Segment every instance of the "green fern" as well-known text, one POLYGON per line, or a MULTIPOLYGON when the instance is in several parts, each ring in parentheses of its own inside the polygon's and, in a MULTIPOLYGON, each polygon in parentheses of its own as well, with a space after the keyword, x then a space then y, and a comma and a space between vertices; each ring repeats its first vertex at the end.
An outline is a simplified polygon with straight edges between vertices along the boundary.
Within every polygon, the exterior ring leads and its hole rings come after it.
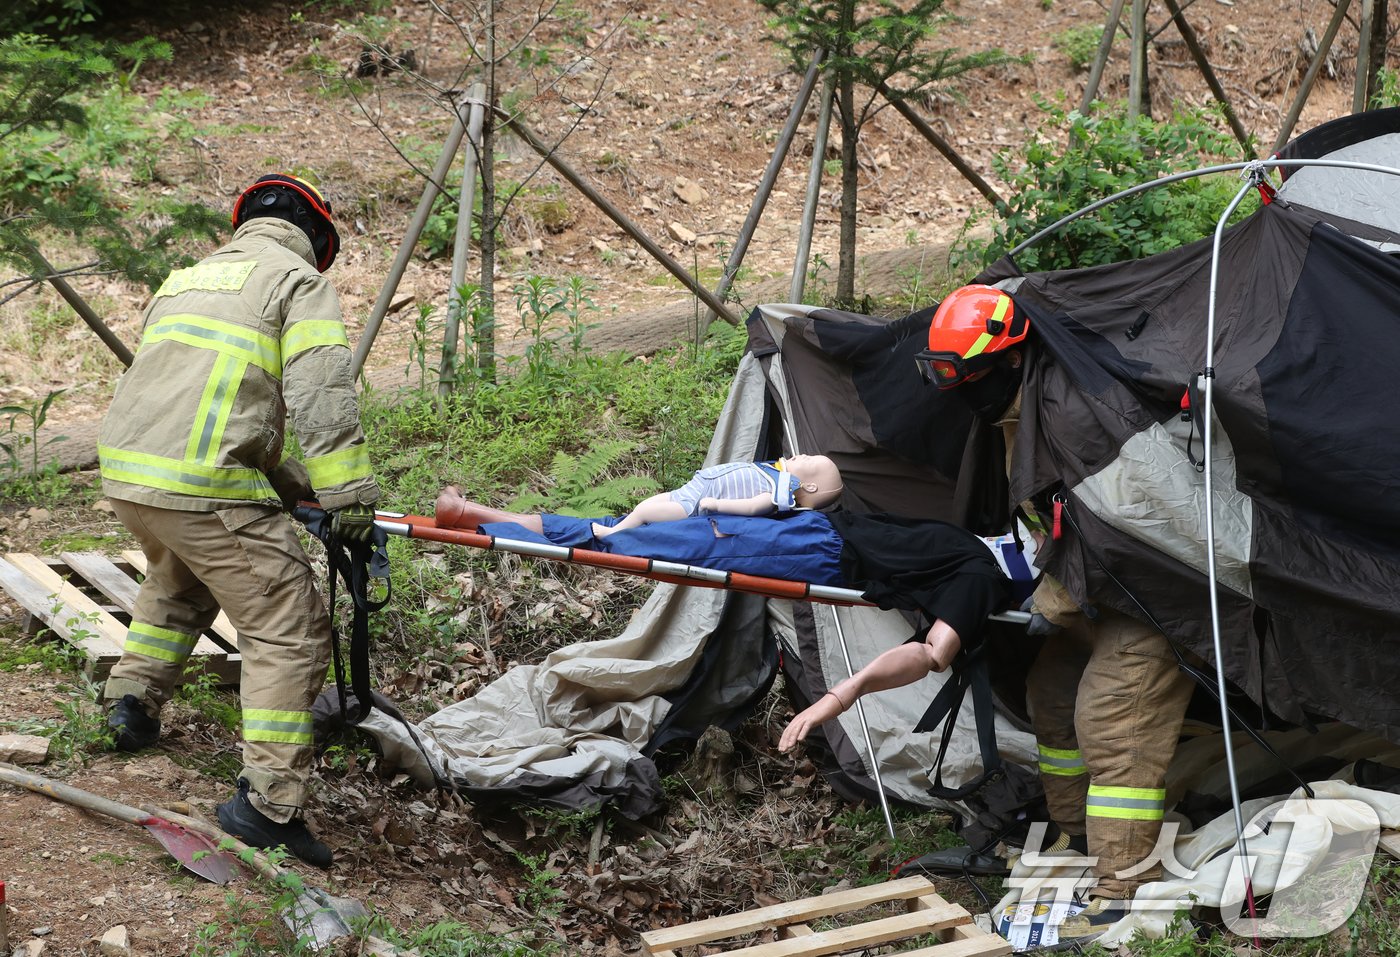
POLYGON ((589 517, 626 512, 641 499, 659 490, 658 482, 648 477, 633 475, 605 478, 606 474, 615 468, 619 460, 633 450, 629 442, 614 439, 600 441, 577 457, 561 451, 554 454, 550 470, 551 489, 546 492, 521 490, 508 507, 512 510, 528 512, 546 510, 565 515, 589 517))

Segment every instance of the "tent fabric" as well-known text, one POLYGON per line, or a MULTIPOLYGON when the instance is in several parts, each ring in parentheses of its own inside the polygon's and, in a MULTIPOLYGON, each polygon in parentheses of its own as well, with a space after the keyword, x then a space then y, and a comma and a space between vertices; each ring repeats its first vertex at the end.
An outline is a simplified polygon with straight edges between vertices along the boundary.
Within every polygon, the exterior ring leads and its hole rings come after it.
MULTIPOLYGON (((580 807, 609 802, 632 817, 651 812, 661 799, 657 765, 712 725, 734 728, 757 704, 776 676, 779 654, 796 695, 818 696, 847 675, 841 637, 856 669, 910 636, 914 624, 900 611, 770 600, 733 592, 660 584, 621 635, 562 648, 500 677, 470 699, 451 705, 413 727, 376 711, 358 726, 374 736, 385 756, 426 786, 442 778, 480 800, 580 807)), ((928 520, 955 519, 957 478, 942 470, 956 467, 972 426, 969 416, 922 387, 909 348, 916 322, 892 331, 885 322, 853 314, 782 305, 758 307, 750 321, 750 351, 741 362, 707 456, 707 463, 765 458, 804 451, 833 450, 845 480, 844 510, 873 512, 900 506, 928 520), (880 377, 900 383, 905 399, 888 401, 889 422, 862 411, 862 389, 869 395, 880 377), (929 399, 964 425, 932 428, 929 399), (904 455, 885 450, 883 440, 900 445, 904 455)), ((933 807, 926 790, 938 734, 911 732, 945 678, 933 674, 914 685, 865 698, 864 707, 886 792, 895 800, 933 807)), ((835 787, 854 797, 873 795, 872 757, 853 711, 824 727, 820 736, 836 757, 827 775, 835 787)), ((944 783, 962 784, 982 771, 970 701, 961 710, 944 768, 944 783)), ((999 743, 1007 760, 1034 763, 1034 741, 1010 722, 998 722, 999 743)), ((996 568, 991 552, 973 537, 964 536, 986 568, 996 568)))
MULTIPOLYGON (((1201 390, 1211 259, 1209 240, 1142 260, 1080 270, 1020 274, 1005 260, 980 277, 1003 286, 1029 315, 1040 340, 1023 382, 1021 430, 1012 464, 1013 500, 1063 497, 1068 527, 1038 558, 1081 601, 1091 597, 1137 617, 1156 617, 1171 638, 1213 661, 1206 560, 1206 508, 1213 507, 1225 673, 1270 712, 1296 723, 1321 715, 1400 739, 1400 705, 1389 677, 1400 649, 1400 535, 1400 503, 1392 494, 1400 480, 1400 422, 1382 398, 1400 365, 1400 261, 1351 234, 1376 230, 1354 225, 1347 180, 1329 194, 1327 169, 1315 169, 1306 206, 1275 200, 1224 233, 1220 254, 1213 378, 1214 502, 1206 502, 1202 475, 1201 390), (1189 392, 1192 422, 1181 422, 1181 398, 1189 392)), ((1400 131, 1400 111, 1389 111, 1387 136, 1400 131)))

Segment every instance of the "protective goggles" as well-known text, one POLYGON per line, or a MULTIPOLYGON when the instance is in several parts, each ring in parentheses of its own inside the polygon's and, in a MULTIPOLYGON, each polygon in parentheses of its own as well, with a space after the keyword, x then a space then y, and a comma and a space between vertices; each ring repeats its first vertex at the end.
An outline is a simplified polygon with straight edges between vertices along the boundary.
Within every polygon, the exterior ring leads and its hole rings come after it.
POLYGON ((985 353, 967 358, 951 352, 935 352, 925 349, 915 355, 917 369, 925 383, 934 385, 941 389, 953 388, 991 367, 999 353, 985 353))

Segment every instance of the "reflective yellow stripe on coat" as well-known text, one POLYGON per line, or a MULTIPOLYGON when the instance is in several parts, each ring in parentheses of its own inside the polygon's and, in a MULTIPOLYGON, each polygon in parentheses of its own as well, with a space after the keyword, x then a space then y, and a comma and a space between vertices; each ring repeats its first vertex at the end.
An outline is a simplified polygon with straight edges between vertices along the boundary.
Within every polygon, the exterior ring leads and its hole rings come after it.
POLYGON ((372 472, 367 445, 362 443, 320 456, 309 456, 304 460, 312 486, 318 490, 349 483, 370 476, 372 472))
POLYGON ((336 320, 302 320, 287 327, 281 338, 281 353, 283 364, 299 353, 321 346, 342 346, 348 348, 348 341, 343 323, 336 320))
POLYGON ((255 469, 214 467, 151 454, 99 446, 100 471, 104 479, 189 495, 216 499, 245 500, 276 499, 276 494, 264 475, 255 469))
POLYGON ((192 314, 176 314, 161 318, 150 325, 143 334, 142 345, 162 341, 174 341, 197 348, 212 350, 234 359, 258 366, 270 375, 280 380, 282 373, 282 360, 280 342, 256 330, 234 323, 192 314))

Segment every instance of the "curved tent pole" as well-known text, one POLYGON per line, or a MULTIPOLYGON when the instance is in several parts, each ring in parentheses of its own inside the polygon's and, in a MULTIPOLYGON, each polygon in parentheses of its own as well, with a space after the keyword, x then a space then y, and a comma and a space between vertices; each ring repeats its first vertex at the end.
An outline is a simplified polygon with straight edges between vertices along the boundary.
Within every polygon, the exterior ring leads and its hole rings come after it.
POLYGON ((1213 419, 1214 341, 1215 317, 1220 250, 1225 224, 1248 192, 1262 182, 1266 172, 1262 164, 1249 164, 1245 174, 1246 180, 1220 217, 1214 232, 1209 283, 1205 364, 1201 377, 1204 381, 1204 422, 1202 426, 1205 468, 1204 473, 1205 515, 1208 587, 1217 692, 1221 704, 1223 740, 1239 854, 1242 861, 1245 894, 1251 919, 1256 918, 1251 875, 1242 814, 1242 804, 1234 758, 1231 725, 1226 707, 1227 695, 1220 621, 1213 516, 1212 423, 1213 419))
POLYGON ((1219 607, 1213 512, 1213 401, 1215 325, 1220 253, 1223 234, 1228 220, 1248 192, 1262 183, 1269 167, 1327 166, 1356 169, 1400 175, 1400 169, 1376 165, 1317 159, 1284 160, 1270 159, 1245 164, 1244 183, 1219 218, 1214 232, 1210 267, 1204 368, 1200 376, 1204 402, 1202 432, 1203 438, 1205 514, 1208 583, 1217 692, 1221 706, 1223 739, 1240 857, 1244 862, 1243 881, 1251 920, 1257 920, 1242 813, 1241 799, 1235 766, 1227 701, 1219 607))

